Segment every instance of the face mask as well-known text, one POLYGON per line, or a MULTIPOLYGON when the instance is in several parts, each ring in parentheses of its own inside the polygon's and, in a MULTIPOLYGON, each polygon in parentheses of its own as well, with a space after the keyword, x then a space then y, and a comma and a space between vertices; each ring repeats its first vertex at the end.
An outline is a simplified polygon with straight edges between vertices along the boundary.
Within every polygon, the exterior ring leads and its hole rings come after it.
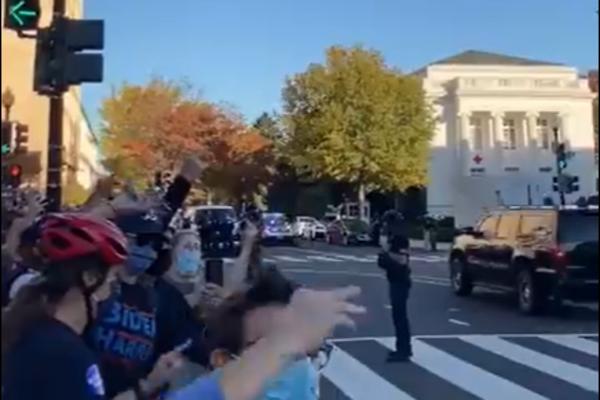
POLYGON ((181 249, 178 253, 175 258, 175 268, 178 274, 182 277, 188 278, 195 277, 198 273, 200 266, 201 261, 200 254, 196 251, 185 249, 181 249))
POLYGON ((385 251, 388 251, 389 249, 388 238, 389 237, 381 235, 383 236, 380 236, 379 243, 380 247, 385 251))
POLYGON ((133 275, 138 275, 142 274, 147 271, 149 267, 153 264, 157 257, 157 253, 151 246, 147 245, 146 246, 130 245, 129 248, 129 255, 126 261, 125 265, 129 273, 133 275))
POLYGON ((299 399, 314 400, 318 399, 318 374, 315 367, 311 364, 308 357, 295 362, 289 366, 267 385, 263 395, 258 399, 267 400, 299 399))

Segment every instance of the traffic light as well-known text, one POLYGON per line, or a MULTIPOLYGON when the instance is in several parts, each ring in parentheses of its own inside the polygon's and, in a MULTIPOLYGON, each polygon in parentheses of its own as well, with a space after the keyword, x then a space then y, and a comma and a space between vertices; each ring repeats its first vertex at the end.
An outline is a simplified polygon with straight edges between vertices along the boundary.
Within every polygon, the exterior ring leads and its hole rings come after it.
POLYGON ((2 121, 1 144, 1 152, 2 156, 10 154, 12 147, 12 134, 13 126, 12 122, 6 121, 2 121))
POLYGON ((15 145, 14 154, 22 154, 27 152, 28 132, 28 126, 20 123, 16 123, 15 130, 15 145))
POLYGON ((569 178, 567 188, 567 193, 573 193, 579 191, 579 177, 577 176, 569 176, 569 178))
POLYGON ((87 50, 102 50, 104 46, 104 20, 77 20, 61 17, 54 19, 50 27, 38 30, 34 74, 34 91, 44 95, 55 95, 65 92, 69 85, 76 85, 86 82, 103 82, 103 57, 101 53, 88 53, 87 50))
POLYGON ((4 19, 4 28, 18 31, 27 30, 32 30, 37 29, 40 16, 40 0, 5 0, 4 19))
POLYGON ((553 191, 558 192, 570 194, 579 191, 579 176, 573 176, 565 174, 562 174, 557 177, 553 177, 553 191))
POLYGON ((8 182, 10 186, 14 187, 12 188, 17 188, 21 185, 22 169, 21 165, 17 164, 13 164, 9 166, 8 171, 9 178, 8 182))
POLYGON ((560 143, 557 147, 556 150, 556 154, 557 162, 559 173, 567 168, 568 164, 567 163, 567 159, 568 157, 564 143, 560 143))

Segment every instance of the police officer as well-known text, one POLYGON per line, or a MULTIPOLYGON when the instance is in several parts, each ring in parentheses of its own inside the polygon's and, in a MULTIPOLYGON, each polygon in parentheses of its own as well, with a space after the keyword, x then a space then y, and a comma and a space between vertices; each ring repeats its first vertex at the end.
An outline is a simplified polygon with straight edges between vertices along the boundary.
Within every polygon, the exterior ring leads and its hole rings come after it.
POLYGON ((392 317, 395 329, 396 341, 395 351, 390 352, 387 359, 388 362, 408 362, 412 356, 412 351, 410 333, 410 326, 407 314, 407 304, 411 283, 409 261, 409 241, 404 233, 402 215, 394 211, 384 213, 381 245, 383 251, 379 254, 378 261, 379 267, 386 271, 387 280, 389 284, 390 300, 392 308, 392 317))

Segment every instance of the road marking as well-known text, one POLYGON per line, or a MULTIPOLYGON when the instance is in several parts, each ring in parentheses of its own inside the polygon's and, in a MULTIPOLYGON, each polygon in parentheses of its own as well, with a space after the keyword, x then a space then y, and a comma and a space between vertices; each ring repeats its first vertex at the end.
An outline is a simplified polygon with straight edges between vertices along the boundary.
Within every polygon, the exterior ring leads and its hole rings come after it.
POLYGON ((598 393, 598 374, 594 371, 588 369, 529 349, 519 345, 509 342, 500 338, 480 335, 474 335, 460 338, 464 341, 496 354, 500 356, 568 382, 594 392, 598 393))
POLYGON ((470 327, 471 325, 470 323, 455 319, 449 319, 448 321, 451 323, 458 325, 470 327))
POLYGON ((599 355, 598 343, 577 337, 557 335, 549 335, 542 338, 546 340, 560 345, 566 347, 595 356, 599 355))
POLYGON ((310 255, 312 256, 307 256, 308 259, 319 261, 330 262, 332 262, 339 263, 343 261, 335 258, 333 258, 324 256, 310 255))
POLYGON ((369 368, 344 351, 336 347, 332 353, 329 363, 321 373, 328 379, 340 390, 352 400, 377 399, 412 400, 416 400, 414 398, 399 389, 378 375, 369 368))
MULTIPOLYGON (((547 400, 546 398, 487 371, 466 362, 419 340, 413 340, 412 344, 414 356, 412 358, 413 362, 466 391, 486 400, 504 400, 508 398, 523 400, 547 400)), ((393 351, 394 341, 388 338, 376 340, 393 351)))
MULTIPOLYGON (((486 336, 488 335, 474 334, 433 334, 429 335, 426 334, 422 335, 415 335, 411 337, 414 339, 446 339, 455 338, 459 339, 468 338, 475 336, 486 336)), ((543 338, 547 336, 551 336, 558 335, 555 333, 540 334, 538 333, 502 333, 491 335, 492 336, 501 336, 514 338, 523 337, 525 338, 530 337, 543 338)), ((335 338, 330 340, 332 343, 339 342, 366 341, 374 341, 382 339, 382 337, 368 336, 366 337, 335 338)), ((585 336, 598 338, 598 333, 579 333, 577 334, 559 334, 559 336, 568 337, 576 337, 585 336)), ((395 340, 395 337, 389 337, 390 340, 395 340)), ((383 339, 387 339, 384 336, 383 339)))
MULTIPOLYGON (((328 275, 338 275, 351 276, 365 278, 369 278, 386 279, 385 275, 378 273, 357 272, 347 271, 331 271, 308 269, 282 268, 282 271, 289 273, 305 274, 328 275)), ((417 276, 411 279, 413 283, 432 285, 443 287, 448 287, 449 283, 449 280, 439 279, 440 278, 432 279, 430 278, 424 279, 417 276)))
POLYGON ((273 257, 279 260, 285 262, 300 263, 308 263, 308 260, 294 257, 282 255, 278 255, 273 257))
POLYGON ((384 308, 387 309, 392 309, 392 306, 390 305, 386 305, 388 304, 384 305, 384 308))

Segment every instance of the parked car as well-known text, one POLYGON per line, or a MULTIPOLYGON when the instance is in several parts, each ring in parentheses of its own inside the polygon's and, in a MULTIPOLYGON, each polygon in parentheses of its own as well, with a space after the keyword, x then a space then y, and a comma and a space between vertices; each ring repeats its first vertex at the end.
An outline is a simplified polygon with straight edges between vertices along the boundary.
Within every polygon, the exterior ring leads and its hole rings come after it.
POLYGON ((198 230, 202 241, 202 253, 211 257, 234 257, 239 254, 240 246, 240 238, 239 225, 234 207, 226 205, 206 205, 204 206, 190 207, 187 212, 187 216, 189 216, 198 230))
POLYGON ((327 228, 327 241, 329 244, 350 245, 369 244, 371 241, 371 237, 369 233, 369 225, 365 222, 356 218, 342 218, 331 223, 327 228))
POLYGON ((263 213, 263 227, 264 225, 262 236, 264 242, 275 243, 283 243, 294 244, 296 237, 292 225, 284 213, 263 213))
POLYGON ((575 301, 598 301, 598 207, 534 207, 520 208, 516 207, 497 211, 485 216, 474 229, 466 228, 455 239, 449 261, 452 288, 458 296, 468 296, 476 285, 489 286, 517 292, 520 311, 529 314, 534 314, 544 309, 551 299, 555 305, 560 305, 564 299, 575 301))
POLYGON ((326 226, 315 218, 308 216, 300 216, 295 219, 294 226, 294 231, 297 237, 309 240, 324 239, 326 235, 326 226))

